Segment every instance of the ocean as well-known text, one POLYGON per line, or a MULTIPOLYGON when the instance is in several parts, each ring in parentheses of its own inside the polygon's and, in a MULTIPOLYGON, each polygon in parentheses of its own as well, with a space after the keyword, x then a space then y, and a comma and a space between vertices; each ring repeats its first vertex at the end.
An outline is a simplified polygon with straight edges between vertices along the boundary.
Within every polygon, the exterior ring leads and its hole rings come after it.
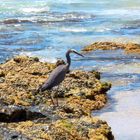
POLYGON ((135 1, 131 0, 119 0, 115 1, 109 0, 102 0, 98 1, 88 0, 74 0, 76 1, 68 0, 59 0, 55 1, 49 0, 21 0, 23 1, 15 0, 1 0, 0 3, 0 62, 4 62, 5 60, 10 58, 15 55, 22 54, 33 56, 37 56, 43 61, 55 62, 57 58, 64 58, 64 54, 68 48, 73 48, 79 50, 85 46, 96 41, 103 41, 140 42, 140 0, 135 1))

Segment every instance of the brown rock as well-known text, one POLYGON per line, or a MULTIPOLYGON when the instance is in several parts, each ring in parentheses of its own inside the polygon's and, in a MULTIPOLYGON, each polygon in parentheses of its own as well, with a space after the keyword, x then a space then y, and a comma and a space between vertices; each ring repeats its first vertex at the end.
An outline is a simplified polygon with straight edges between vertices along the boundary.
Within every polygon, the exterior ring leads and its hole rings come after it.
POLYGON ((123 44, 123 43, 108 42, 96 42, 92 44, 85 47, 84 48, 82 51, 89 52, 89 51, 98 50, 113 50, 120 49, 124 49, 126 53, 138 53, 139 55, 140 51, 140 44, 130 43, 123 44))
MULTIPOLYGON (((64 139, 68 140, 73 139, 85 140, 94 139, 99 139, 103 140, 106 139, 113 140, 113 136, 111 131, 107 123, 99 120, 98 121, 93 118, 87 116, 91 116, 91 111, 95 109, 99 109, 103 107, 107 101, 106 91, 110 89, 111 84, 107 83, 102 83, 100 80, 100 73, 94 71, 88 72, 77 70, 72 71, 67 74, 65 79, 61 85, 58 91, 56 89, 42 93, 37 93, 36 89, 46 81, 51 71, 58 65, 64 63, 61 62, 54 64, 39 62, 38 58, 33 58, 25 56, 18 56, 0 65, 0 78, 4 79, 0 84, 0 106, 2 107, 0 110, 0 121, 6 122, 4 128, 8 131, 16 131, 19 137, 19 132, 23 136, 32 139, 60 140, 64 139), (60 98, 59 100, 60 107, 52 107, 49 95, 51 94, 55 94, 57 91, 60 98), (16 121, 18 123, 13 123, 16 121), (33 119, 35 116, 35 120, 33 119), (33 120, 35 121, 28 121, 33 120), (26 122, 19 122, 24 121, 26 122)), ((2 138, 7 138, 2 134, 2 138)))

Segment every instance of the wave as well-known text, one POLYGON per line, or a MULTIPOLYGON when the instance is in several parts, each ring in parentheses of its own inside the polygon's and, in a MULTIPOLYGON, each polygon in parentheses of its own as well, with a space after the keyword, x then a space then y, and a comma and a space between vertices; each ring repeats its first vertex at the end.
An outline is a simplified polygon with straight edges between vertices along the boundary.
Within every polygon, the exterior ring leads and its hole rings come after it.
POLYGON ((133 20, 127 21, 127 24, 123 25, 125 26, 120 29, 139 29, 140 27, 140 19, 136 19, 138 20, 133 20))
POLYGON ((76 28, 61 28, 61 31, 66 32, 76 32, 74 33, 83 32, 87 32, 88 30, 84 28, 78 28, 74 27, 76 28))
POLYGON ((51 57, 50 56, 46 58, 45 56, 42 56, 42 52, 39 53, 31 52, 22 51, 22 53, 21 51, 19 55, 27 56, 34 57, 38 57, 41 62, 43 62, 56 63, 57 62, 57 58, 51 57), (41 54, 40 55, 40 53, 41 53, 41 54))
POLYGON ((57 13, 53 12, 55 13, 49 13, 40 15, 36 15, 31 17, 25 17, 27 16, 20 18, 15 18, 5 19, 1 21, 0 22, 0 23, 9 24, 25 23, 29 22, 34 23, 32 22, 39 23, 49 23, 64 22, 79 22, 83 20, 87 20, 95 18, 95 16, 90 14, 80 13, 73 12, 71 13, 57 13))
POLYGON ((24 8, 20 9, 24 14, 27 13, 42 13, 47 12, 51 9, 50 8, 46 6, 47 7, 39 8, 33 8, 35 7, 29 8, 24 8))

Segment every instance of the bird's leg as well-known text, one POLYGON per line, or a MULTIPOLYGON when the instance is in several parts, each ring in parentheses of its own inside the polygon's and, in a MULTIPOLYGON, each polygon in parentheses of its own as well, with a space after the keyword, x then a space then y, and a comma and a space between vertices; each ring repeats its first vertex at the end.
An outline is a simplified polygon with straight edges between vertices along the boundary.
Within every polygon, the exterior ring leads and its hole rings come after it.
POLYGON ((53 105, 55 106, 54 99, 53 101, 53 97, 54 96, 50 95, 51 100, 53 105))
POLYGON ((56 104, 57 102, 57 106, 59 106, 58 101, 58 91, 57 93, 57 97, 56 102, 57 100, 56 104))
POLYGON ((56 99, 57 106, 59 106, 58 101, 58 94, 59 86, 57 87, 56 96, 57 96, 56 99))
POLYGON ((50 93, 50 98, 53 105, 55 106, 55 105, 53 97, 53 92, 50 90, 49 89, 50 93))

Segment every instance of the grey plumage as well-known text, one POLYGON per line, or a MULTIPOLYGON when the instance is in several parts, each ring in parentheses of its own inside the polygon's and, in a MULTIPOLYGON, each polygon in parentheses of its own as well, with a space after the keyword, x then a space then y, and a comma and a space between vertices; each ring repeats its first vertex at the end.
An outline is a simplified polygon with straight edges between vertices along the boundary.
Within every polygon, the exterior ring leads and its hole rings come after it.
MULTIPOLYGON (((70 53, 75 53, 81 56, 83 56, 83 55, 72 49, 70 51, 69 49, 66 53, 67 63, 62 65, 60 65, 53 70, 50 75, 46 82, 40 87, 39 87, 38 91, 44 92, 43 91, 52 89, 54 87, 59 85, 65 78, 67 72, 68 72, 71 62, 70 53)), ((53 98, 52 100, 52 101, 54 105, 53 98)))
POLYGON ((50 89, 58 85, 64 80, 67 70, 68 72, 68 67, 67 69, 66 65, 59 65, 58 67, 53 70, 48 79, 42 86, 40 90, 43 92, 44 91, 48 89, 50 89))

